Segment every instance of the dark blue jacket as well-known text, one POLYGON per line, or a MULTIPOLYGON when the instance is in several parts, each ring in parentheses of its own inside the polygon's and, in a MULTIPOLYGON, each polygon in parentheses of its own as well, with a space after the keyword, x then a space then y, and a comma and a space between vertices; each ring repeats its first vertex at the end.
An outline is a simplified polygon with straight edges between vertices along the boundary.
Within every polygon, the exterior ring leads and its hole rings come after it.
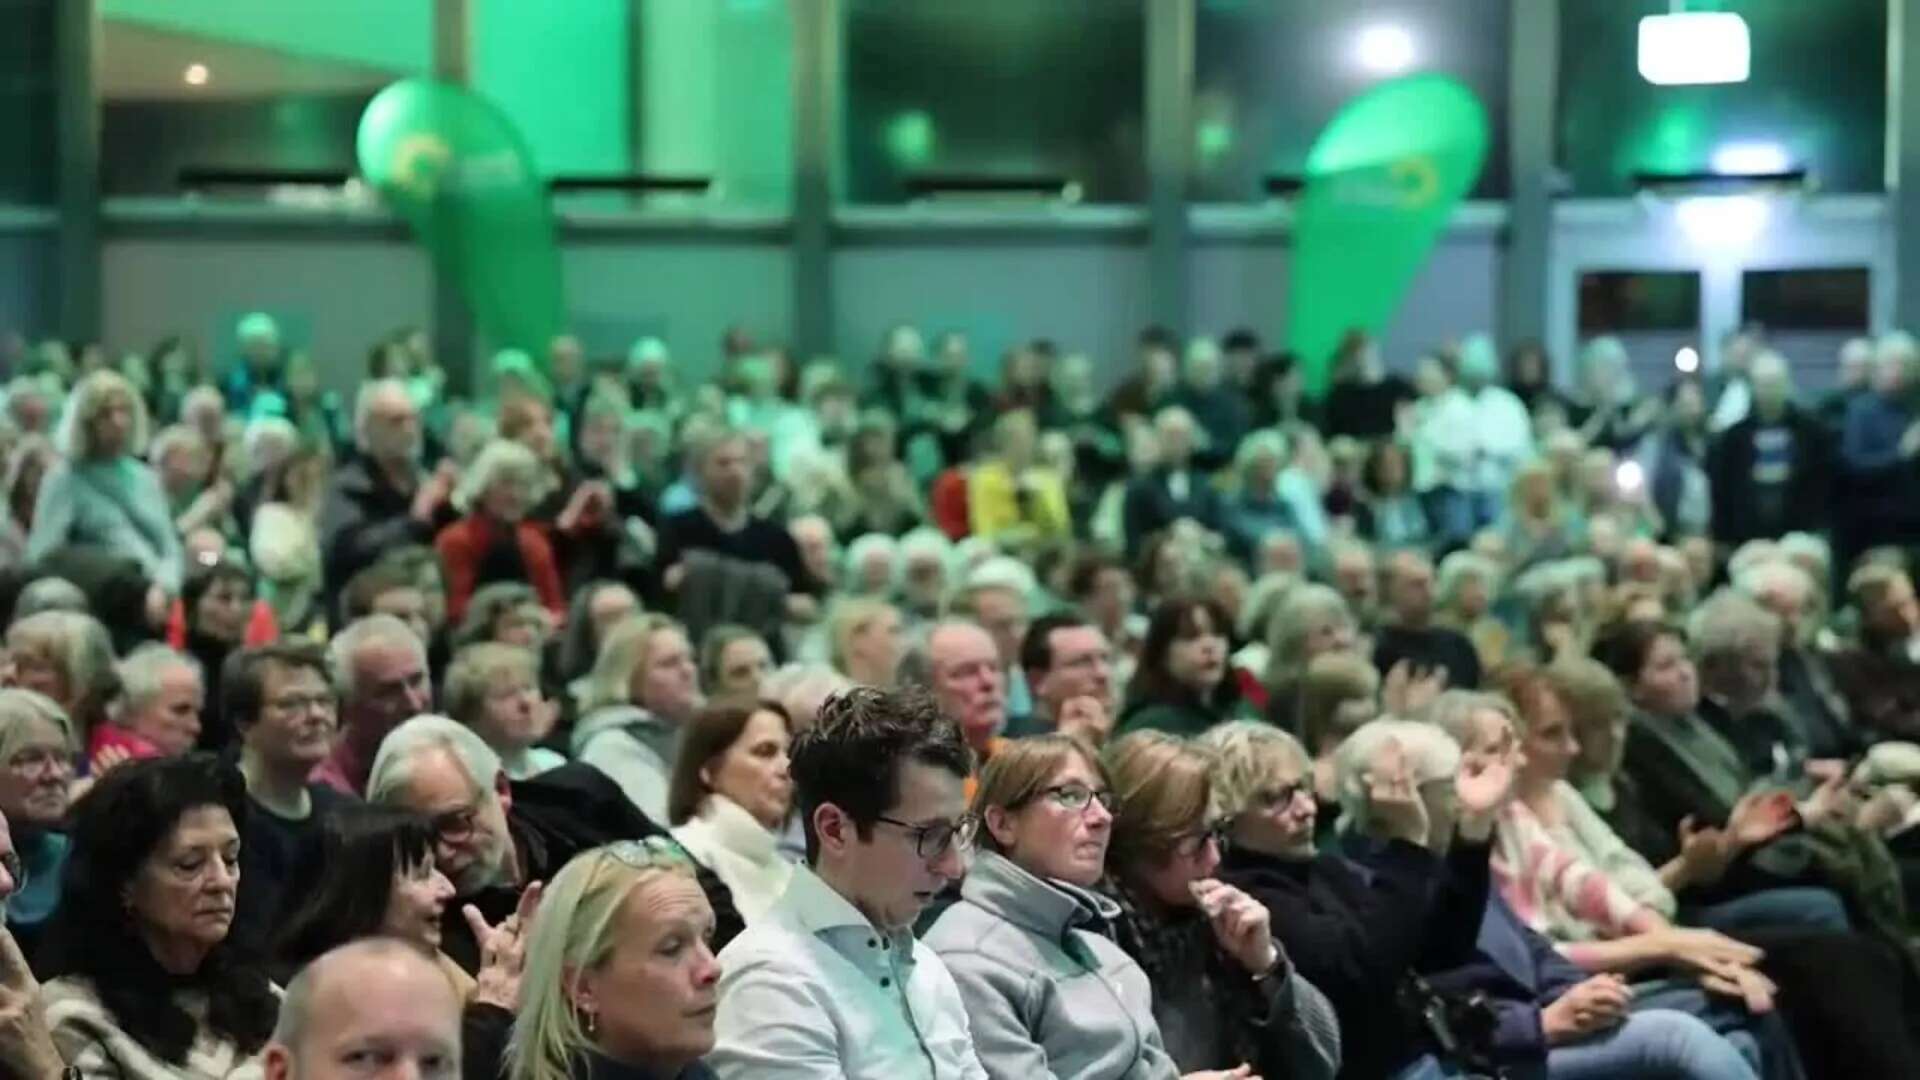
POLYGON ((1561 955, 1549 940, 1525 926, 1496 892, 1489 895, 1476 942, 1476 957, 1448 971, 1428 973, 1428 982, 1438 991, 1463 997, 1479 990, 1496 1017, 1491 1049, 1497 1062, 1510 1066, 1544 1063, 1548 1050, 1542 1026, 1541 1010, 1589 976, 1561 955))

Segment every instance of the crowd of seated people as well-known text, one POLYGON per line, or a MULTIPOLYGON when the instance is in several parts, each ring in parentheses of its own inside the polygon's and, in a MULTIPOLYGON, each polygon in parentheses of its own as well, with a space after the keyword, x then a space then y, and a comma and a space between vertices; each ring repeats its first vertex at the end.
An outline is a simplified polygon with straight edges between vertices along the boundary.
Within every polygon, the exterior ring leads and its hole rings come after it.
POLYGON ((264 314, 252 314, 208 365, 180 338, 124 358, 51 340, 11 357, 0 405, 0 1069, 21 1077, 147 1080, 379 1070, 522 1080, 944 1078, 1408 1080, 1476 1076, 1733 1080, 1920 1076, 1920 618, 1907 549, 1920 547, 1920 347, 1903 333, 1847 343, 1834 391, 1806 400, 1757 326, 1728 334, 1712 375, 1639 388, 1620 341, 1588 341, 1560 385, 1537 344, 1501 358, 1484 335, 1393 361, 1357 330, 1329 358, 1329 390, 1311 398, 1303 362, 1244 331, 1183 341, 1156 327, 1108 365, 1041 339, 1011 346, 988 381, 966 335, 893 327, 869 361, 810 360, 730 331, 711 365, 651 337, 602 360, 563 335, 540 358, 505 351, 456 395, 418 330, 376 342, 346 402, 264 314))

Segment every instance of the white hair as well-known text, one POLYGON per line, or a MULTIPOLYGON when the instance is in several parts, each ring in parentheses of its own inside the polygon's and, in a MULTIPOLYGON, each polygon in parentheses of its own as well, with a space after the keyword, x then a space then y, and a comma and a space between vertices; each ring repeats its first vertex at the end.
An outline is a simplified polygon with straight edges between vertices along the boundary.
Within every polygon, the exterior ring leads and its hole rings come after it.
POLYGON ((517 441, 496 438, 485 445, 466 471, 451 498, 456 510, 466 513, 475 509, 490 486, 502 478, 517 479, 523 478, 529 490, 529 504, 536 503, 544 496, 546 484, 541 463, 533 451, 517 441))
POLYGON ((1723 589, 1716 592, 1694 610, 1688 621, 1688 638, 1697 657, 1704 662, 1733 657, 1749 646, 1764 646, 1770 653, 1778 651, 1782 636, 1782 621, 1742 591, 1723 589))
POLYGON ((931 559, 940 562, 943 567, 949 564, 952 556, 952 543, 940 530, 930 527, 921 527, 908 532, 900 541, 899 556, 901 564, 931 559))
POLYGON ((848 578, 857 580, 863 571, 864 563, 872 556, 884 554, 889 561, 890 574, 897 569, 900 553, 900 544, 893 536, 882 533, 867 533, 855 539, 846 550, 845 561, 848 578))
POLYGON ((368 780, 366 796, 368 803, 392 804, 408 785, 414 764, 421 755, 437 750, 446 752, 458 762, 474 790, 475 795, 484 802, 497 798, 494 785, 503 768, 497 753, 472 729, 449 717, 432 714, 424 714, 404 721, 384 737, 376 754, 368 780))
POLYGON ((189 390, 182 399, 180 407, 180 414, 184 419, 200 407, 207 406, 217 407, 224 416, 226 405, 225 399, 220 390, 212 386, 202 384, 189 390))
POLYGON ((177 668, 189 670, 204 684, 206 678, 198 659, 157 642, 149 642, 138 647, 117 665, 117 673, 121 683, 124 705, 127 709, 139 709, 160 693, 166 674, 177 668))
POLYGON ((1779 549, 1781 554, 1789 558, 1806 557, 1814 561, 1822 567, 1830 569, 1832 565, 1832 557, 1831 546, 1823 536, 1803 531, 1794 531, 1786 534, 1779 539, 1779 549))
POLYGON ((212 452, 200 430, 185 424, 174 424, 163 429, 151 440, 147 455, 149 463, 158 468, 169 454, 181 449, 197 449, 204 453, 212 452))
POLYGON ((1006 589, 1014 592, 1024 600, 1029 600, 1036 588, 1036 580, 1030 567, 1016 559, 1006 556, 994 556, 985 560, 968 572, 958 592, 961 596, 991 589, 1006 589))
POLYGON ((298 430, 290 420, 277 416, 261 416, 253 419, 246 424, 242 440, 242 448, 250 470, 257 472, 262 450, 271 444, 278 444, 289 453, 298 446, 299 438, 298 430))
POLYGON ((372 380, 362 384, 355 399, 354 426, 356 444, 364 450, 366 446, 366 434, 374 403, 382 394, 393 395, 405 400, 411 405, 413 400, 406 384, 398 379, 387 378, 372 380))
POLYGON ((406 622, 393 615, 376 613, 355 620, 333 636, 328 646, 327 656, 333 682, 344 699, 351 700, 356 694, 357 658, 362 650, 376 644, 403 644, 415 651, 423 666, 427 663, 426 645, 406 622))
POLYGON ((854 686, 850 678, 825 665, 789 663, 769 674, 761 682, 760 697, 780 703, 786 710, 796 731, 810 727, 817 718, 820 709, 827 699, 854 686))
POLYGON ((1813 602, 1819 596, 1813 579, 1798 565, 1777 556, 1741 567, 1732 574, 1732 585, 1742 593, 1755 600, 1782 587, 1795 591, 1803 603, 1813 602))
POLYGON ((1428 723, 1392 718, 1380 718, 1362 725, 1343 742, 1335 756, 1336 781, 1341 814, 1338 825, 1342 831, 1351 831, 1366 817, 1368 800, 1368 773, 1382 746, 1391 738, 1399 743, 1415 786, 1451 776, 1457 771, 1461 754, 1459 744, 1442 729, 1428 723))

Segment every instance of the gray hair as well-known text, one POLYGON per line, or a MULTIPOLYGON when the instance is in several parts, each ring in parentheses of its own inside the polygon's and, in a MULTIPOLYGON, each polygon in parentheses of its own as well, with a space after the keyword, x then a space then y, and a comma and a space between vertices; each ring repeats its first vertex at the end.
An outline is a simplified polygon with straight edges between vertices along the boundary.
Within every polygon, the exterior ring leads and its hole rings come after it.
POLYGON ((1418 718, 1443 730, 1463 748, 1470 745, 1476 734, 1473 724, 1474 715, 1483 711, 1494 712, 1504 717, 1515 733, 1521 729, 1516 707, 1506 698, 1498 694, 1457 689, 1445 691, 1437 696, 1418 718))
POLYGON ((262 450, 270 444, 278 443, 290 452, 298 447, 299 431, 290 420, 279 416, 261 416, 248 421, 242 439, 242 447, 250 471, 257 473, 262 450))
POLYGON ((1688 621, 1688 636, 1697 657, 1704 663, 1737 655, 1749 647, 1762 646, 1771 654, 1779 650, 1782 638, 1781 620, 1742 592, 1723 588, 1698 606, 1688 621))
POLYGON ((994 556, 986 559, 968 573, 956 593, 952 607, 971 614, 972 597, 979 592, 995 589, 1014 591, 1029 607, 1036 587, 1036 582, 1031 568, 1018 560, 1007 556, 994 556))
POLYGON ((779 702, 787 711, 796 732, 813 726, 822 705, 831 697, 853 687, 852 681, 836 670, 821 665, 787 664, 764 677, 761 686, 761 698, 779 702))
POLYGON ((889 560, 890 578, 897 578, 900 559, 900 544, 893 536, 883 533, 867 533, 858 537, 848 546, 845 556, 845 571, 849 584, 857 585, 860 579, 864 562, 873 555, 884 553, 889 560))
POLYGON ((195 449, 208 453, 212 452, 206 440, 198 429, 184 424, 174 424, 163 429, 152 439, 148 451, 147 458, 150 464, 156 467, 160 466, 168 455, 179 449, 195 449))
POLYGON ((189 669, 205 686, 205 674, 199 661, 193 657, 158 642, 149 642, 134 649, 118 666, 124 708, 139 709, 159 694, 166 674, 176 668, 189 669))
POLYGON ((412 404, 412 397, 406 384, 399 379, 386 378, 368 381, 362 384, 355 399, 354 417, 355 444, 365 449, 366 432, 372 413, 374 403, 383 394, 396 395, 412 404))
POLYGON ((23 588, 15 602, 14 615, 16 619, 46 611, 67 611, 84 614, 88 612, 89 606, 86 594, 74 583, 63 577, 49 576, 36 579, 23 588))
POLYGON ((1263 429, 1251 433, 1242 440, 1234 456, 1233 471, 1237 477, 1248 469, 1255 458, 1262 455, 1272 455, 1283 467, 1287 458, 1287 444, 1283 435, 1275 429, 1263 429))
POLYGON ((423 754, 437 750, 446 752, 459 763, 477 797, 487 806, 496 798, 495 781, 503 772, 500 756, 472 729, 447 716, 424 714, 407 720, 396 727, 382 740, 372 766, 367 785, 367 802, 392 805, 409 784, 415 761, 423 754))
MULTIPOLYGON (((38 692, 21 688, 0 688, 0 766, 9 762, 29 740, 32 722, 39 721, 52 725, 60 734, 64 745, 73 746, 78 742, 71 719, 58 703, 38 692)), ((4 911, 4 904, 0 902, 0 911, 4 911)))
POLYGON ((1289 769, 1304 776, 1312 771, 1311 758, 1293 734, 1266 722, 1241 720, 1218 724, 1209 729, 1194 741, 1214 754, 1214 764, 1210 772, 1213 798, 1217 812, 1224 817, 1235 817, 1255 806, 1260 791, 1270 785, 1272 776, 1280 769, 1289 769))
POLYGON ((1303 661, 1302 653, 1310 623, 1325 618, 1344 618, 1350 627, 1357 625, 1345 598, 1332 587, 1316 583, 1302 583, 1289 591, 1274 612, 1267 626, 1267 640, 1271 656, 1265 682, 1270 686, 1275 686, 1298 673, 1303 661))
POLYGON ((1500 570, 1491 560, 1471 551, 1461 550, 1451 553, 1441 560, 1437 573, 1436 595, 1440 608, 1449 608, 1454 604, 1461 585, 1470 578, 1478 578, 1490 594, 1498 591, 1500 570))
POLYGON ((1378 752, 1388 739, 1397 740, 1404 754, 1413 782, 1417 785, 1451 776, 1458 768, 1461 754, 1459 744, 1441 728, 1428 723, 1392 718, 1380 718, 1364 724, 1347 738, 1335 755, 1336 784, 1341 812, 1338 825, 1342 831, 1352 831, 1366 817, 1369 797, 1367 775, 1378 752))
POLYGON ((486 444, 468 468, 452 496, 453 507, 463 513, 472 512, 489 487, 499 479, 524 479, 529 491, 529 504, 537 503, 546 493, 545 471, 536 455, 524 445, 513 440, 496 438, 486 444))
POLYGON ((504 643, 486 641, 466 646, 457 653, 446 672, 442 689, 443 706, 452 718, 470 726, 480 719, 487 698, 496 680, 504 676, 521 676, 537 687, 538 680, 538 660, 531 650, 504 643))
POLYGON ((332 680, 343 700, 352 700, 356 695, 357 657, 362 650, 375 644, 402 643, 415 651, 424 667, 427 661, 427 648, 412 627, 398 617, 377 612, 355 620, 333 636, 328 645, 327 658, 332 680))

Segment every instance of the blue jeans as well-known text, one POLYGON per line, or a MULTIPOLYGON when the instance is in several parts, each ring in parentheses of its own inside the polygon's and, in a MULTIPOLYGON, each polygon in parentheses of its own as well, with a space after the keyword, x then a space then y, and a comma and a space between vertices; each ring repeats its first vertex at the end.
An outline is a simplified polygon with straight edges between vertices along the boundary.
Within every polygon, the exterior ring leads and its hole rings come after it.
POLYGON ((1840 897, 1829 889, 1807 886, 1794 886, 1765 889, 1729 900, 1686 909, 1681 921, 1737 936, 1739 931, 1770 929, 1845 932, 1851 929, 1850 921, 1840 897))
POLYGON ((1612 1080, 1631 1077, 1672 1078, 1679 1080, 1757 1080, 1753 1069, 1732 1045, 1703 1022, 1683 1013, 1663 1009, 1631 1013, 1622 1024, 1589 1040, 1552 1049, 1548 1056, 1549 1080, 1612 1080))

